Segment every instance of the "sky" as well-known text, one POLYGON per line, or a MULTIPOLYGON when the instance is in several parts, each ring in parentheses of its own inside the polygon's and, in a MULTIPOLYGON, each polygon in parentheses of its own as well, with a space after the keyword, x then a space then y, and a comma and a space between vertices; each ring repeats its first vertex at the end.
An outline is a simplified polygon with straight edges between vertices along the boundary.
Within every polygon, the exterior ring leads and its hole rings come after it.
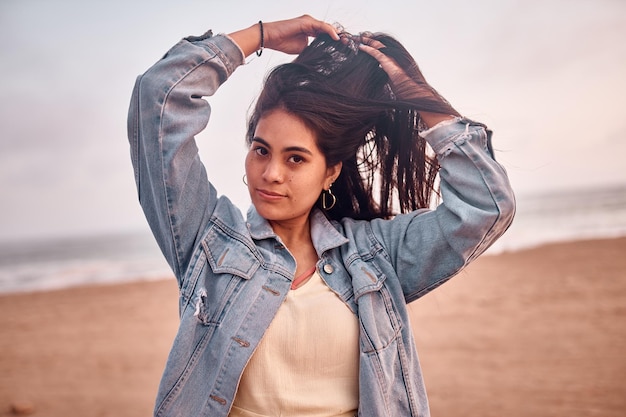
MULTIPOLYGON (((126 135, 127 109, 134 81, 182 37, 212 29, 216 33, 228 33, 262 21, 285 19, 306 13, 329 22, 339 22, 351 33, 384 31, 398 38, 415 57, 428 81, 464 115, 486 123, 493 131, 498 160, 506 167, 518 195, 557 190, 626 184, 626 41, 626 2, 619 0, 534 0, 421 1, 387 0, 383 2, 326 0, 310 1, 219 1, 209 0, 152 1, 1 0, 0 9, 0 241, 39 239, 97 234, 148 231, 138 203, 126 135)), ((260 89, 263 76, 274 66, 292 58, 266 49, 261 58, 254 58, 238 69, 210 101, 213 111, 209 128, 198 137, 201 156, 216 187, 244 210, 249 204, 246 187, 242 184, 246 114, 260 89)))

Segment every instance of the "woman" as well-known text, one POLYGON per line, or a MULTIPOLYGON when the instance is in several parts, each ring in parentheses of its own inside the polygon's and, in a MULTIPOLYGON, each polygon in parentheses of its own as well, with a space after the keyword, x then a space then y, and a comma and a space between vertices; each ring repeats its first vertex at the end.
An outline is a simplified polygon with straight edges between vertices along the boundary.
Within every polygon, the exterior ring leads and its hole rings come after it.
POLYGON ((424 416, 430 414, 406 306, 460 271, 506 230, 513 217, 514 201, 504 169, 493 160, 489 133, 483 125, 459 117, 455 110, 426 83, 412 58, 397 41, 382 35, 351 36, 309 16, 258 25, 227 35, 207 34, 182 40, 136 82, 129 115, 129 137, 140 202, 153 232, 180 285, 180 326, 161 381, 155 412, 157 416, 424 416), (269 75, 249 122, 245 170, 252 206, 245 219, 227 198, 218 196, 200 163, 194 138, 207 124, 210 110, 206 100, 248 56, 267 48, 299 55, 293 63, 280 66, 269 75), (443 203, 433 210, 427 209, 438 166, 443 203), (402 213, 393 215, 394 201, 402 213), (429 155, 426 140, 436 155, 429 155))

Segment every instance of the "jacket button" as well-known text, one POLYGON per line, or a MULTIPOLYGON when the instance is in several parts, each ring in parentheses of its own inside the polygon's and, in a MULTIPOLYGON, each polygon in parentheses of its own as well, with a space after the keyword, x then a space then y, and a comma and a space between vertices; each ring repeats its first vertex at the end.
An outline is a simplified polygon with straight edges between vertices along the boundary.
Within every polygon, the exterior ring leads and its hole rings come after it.
POLYGON ((334 269, 332 265, 330 264, 325 264, 323 268, 324 272, 328 274, 329 274, 333 273, 334 269))

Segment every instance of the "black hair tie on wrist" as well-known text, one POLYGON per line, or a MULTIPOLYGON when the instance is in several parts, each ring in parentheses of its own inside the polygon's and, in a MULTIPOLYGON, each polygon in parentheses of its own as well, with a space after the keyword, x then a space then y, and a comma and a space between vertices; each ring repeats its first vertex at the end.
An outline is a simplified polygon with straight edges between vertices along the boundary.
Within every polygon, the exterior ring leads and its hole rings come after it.
POLYGON ((261 56, 264 48, 264 33, 263 24, 261 20, 259 20, 260 34, 260 46, 259 50, 256 51, 256 55, 259 57, 261 56))

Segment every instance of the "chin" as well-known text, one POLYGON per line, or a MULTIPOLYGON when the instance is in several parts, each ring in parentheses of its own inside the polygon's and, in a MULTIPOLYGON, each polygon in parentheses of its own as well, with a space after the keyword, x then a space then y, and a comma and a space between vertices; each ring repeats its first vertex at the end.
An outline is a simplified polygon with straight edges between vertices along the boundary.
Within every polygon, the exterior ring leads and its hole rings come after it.
POLYGON ((256 210, 261 216, 267 220, 278 220, 288 216, 286 215, 285 210, 280 208, 273 205, 262 202, 254 202, 253 200, 253 204, 256 210))
POLYGON ((275 222, 295 220, 299 218, 307 217, 310 213, 311 209, 300 212, 295 212, 291 210, 286 210, 283 208, 266 204, 257 204, 253 202, 254 207, 260 216, 271 222, 275 222))

